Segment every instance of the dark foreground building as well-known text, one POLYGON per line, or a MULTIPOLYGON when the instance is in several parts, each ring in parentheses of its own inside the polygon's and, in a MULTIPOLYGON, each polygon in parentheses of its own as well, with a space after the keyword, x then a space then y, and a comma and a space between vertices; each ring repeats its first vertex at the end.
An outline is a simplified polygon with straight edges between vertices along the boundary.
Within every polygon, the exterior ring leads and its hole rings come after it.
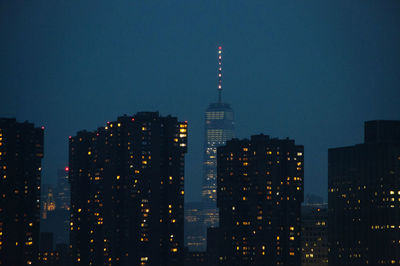
POLYGON ((43 157, 43 128, 35 128, 33 124, 27 122, 19 123, 14 119, 10 119, 0 118, 0 193, 1 197, 0 202, 0 265, 36 265, 39 250, 40 194, 41 170, 41 161, 43 157))
POLYGON ((328 196, 329 206, 329 243, 330 247, 329 260, 329 265, 341 266, 346 265, 358 266, 365 265, 400 265, 400 125, 400 121, 370 121, 365 123, 365 140, 363 144, 329 150, 329 163, 328 178, 329 192, 328 196))
POLYGON ((71 184, 71 207, 70 236, 73 260, 76 265, 133 265, 176 266, 184 264, 184 155, 187 149, 187 122, 178 122, 176 117, 162 117, 156 112, 145 112, 130 116, 119 117, 116 122, 110 122, 93 132, 82 131, 70 139, 69 179, 71 184))
POLYGON ((210 265, 207 263, 206 256, 206 252, 190 252, 186 247, 185 254, 185 260, 184 265, 187 266, 203 266, 210 265))
POLYGON ((255 135, 249 140, 240 140, 234 139, 218 148, 218 177, 217 204, 220 216, 220 226, 217 232, 210 232, 217 241, 219 248, 217 258, 219 265, 235 266, 254 265, 301 265, 301 245, 300 238, 301 226, 300 217, 303 198, 303 146, 296 145, 293 139, 273 139, 265 135, 255 135))
POLYGON ((328 211, 327 204, 306 204, 302 206, 302 230, 301 234, 302 250, 302 266, 328 266, 328 211))

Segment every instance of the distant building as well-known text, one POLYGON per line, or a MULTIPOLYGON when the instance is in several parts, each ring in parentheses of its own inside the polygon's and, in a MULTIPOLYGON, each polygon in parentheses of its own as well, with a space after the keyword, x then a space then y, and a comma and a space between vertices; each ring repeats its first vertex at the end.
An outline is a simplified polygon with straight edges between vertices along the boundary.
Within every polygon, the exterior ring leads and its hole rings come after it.
MULTIPOLYGON (((203 213, 203 239, 206 239, 206 232, 208 227, 218 227, 218 210, 216 205, 217 189, 217 146, 225 145, 226 141, 232 139, 234 136, 234 114, 232 109, 229 104, 222 102, 222 47, 218 47, 218 102, 210 104, 205 113, 205 131, 204 142, 203 165, 203 184, 202 191, 203 213)), ((205 242, 204 240, 203 248, 205 251, 205 242)))
POLYGON ((314 194, 307 194, 305 197, 304 204, 307 205, 320 205, 324 204, 324 201, 322 197, 314 194))
POLYGON ((57 184, 55 194, 55 199, 57 208, 60 209, 69 210, 70 208, 70 185, 68 181, 68 174, 69 168, 67 167, 64 169, 59 169, 57 173, 57 184))
POLYGON ((218 257, 219 265, 235 266, 250 265, 301 265, 301 224, 300 220, 303 197, 303 181, 304 171, 303 166, 304 150, 303 146, 295 144, 294 140, 286 139, 273 139, 265 135, 255 135, 249 140, 240 140, 234 139, 218 148, 218 190, 217 205, 219 209, 220 219, 219 232, 214 232, 219 239, 218 244, 220 248, 218 257))
POLYGON ((367 265, 400 265, 400 147, 400 121, 370 121, 365 123, 365 143, 353 146, 329 149, 328 156, 328 181, 329 191, 328 195, 329 209, 329 243, 330 247, 329 264, 337 266, 348 265, 356 266, 367 265))
POLYGON ((43 184, 41 188, 41 206, 42 204, 41 211, 41 218, 43 219, 47 219, 48 213, 51 212, 55 211, 56 207, 56 203, 54 199, 54 186, 50 184, 43 184))
POLYGON ((57 244, 65 243, 63 244, 69 244, 69 232, 70 214, 69 210, 70 200, 70 185, 68 181, 68 167, 65 169, 59 170, 57 174, 57 182, 56 186, 48 184, 43 185, 42 198, 41 231, 52 232, 54 235, 54 242, 57 244))
POLYGON ((189 252, 187 248, 185 251, 185 260, 184 265, 187 266, 205 266, 209 264, 206 264, 206 252, 189 252))
POLYGON ((301 219, 302 225, 301 237, 302 249, 302 266, 328 266, 328 208, 327 204, 307 204, 302 206, 302 215, 301 219))
POLYGON ((202 206, 203 206, 201 202, 192 202, 190 203, 185 203, 185 221, 184 225, 185 235, 185 246, 191 251, 196 252, 203 251, 205 248, 205 242, 206 240, 202 230, 203 222, 202 217, 203 219, 202 206))
POLYGON ((43 128, 37 128, 31 123, 26 122, 20 123, 14 119, 0 118, 0 195, 2 195, 0 203, 0 265, 36 265, 39 248, 40 210, 41 161, 43 157, 43 128))
POLYGON ((71 265, 70 258, 70 254, 68 245, 64 244, 57 244, 56 249, 50 248, 52 249, 41 249, 39 252, 38 256, 39 264, 37 265, 56 266, 69 266, 71 265))
POLYGON ((81 131, 75 136, 70 138, 69 149, 70 153, 69 170, 69 180, 71 184, 71 209, 70 236, 74 265, 102 265, 106 264, 129 265, 179 266, 184 264, 184 156, 187 150, 187 122, 177 122, 177 118, 169 116, 163 117, 156 112, 145 112, 130 116, 123 116, 93 132, 81 131))
POLYGON ((70 185, 68 181, 68 166, 67 168, 58 170, 57 175, 57 185, 55 190, 55 194, 56 210, 54 213, 54 220, 57 225, 58 226, 54 228, 55 244, 69 244, 69 234, 70 212, 70 185))
POLYGON ((54 266, 58 266, 62 265, 60 263, 61 257, 59 252, 57 251, 51 250, 49 251, 40 251, 38 254, 39 265, 54 266))

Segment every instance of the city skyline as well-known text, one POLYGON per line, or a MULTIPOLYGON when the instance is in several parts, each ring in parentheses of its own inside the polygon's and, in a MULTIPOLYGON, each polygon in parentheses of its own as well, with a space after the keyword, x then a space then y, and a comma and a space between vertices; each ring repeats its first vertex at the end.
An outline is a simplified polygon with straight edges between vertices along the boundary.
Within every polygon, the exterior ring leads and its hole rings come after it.
POLYGON ((55 184, 57 169, 67 165, 67 138, 81 128, 95 129, 97 125, 121 114, 130 114, 145 110, 158 110, 163 114, 172 114, 190 122, 191 130, 187 166, 186 201, 200 201, 203 133, 204 122, 202 115, 208 103, 215 100, 215 48, 221 44, 224 48, 225 59, 224 76, 224 97, 236 112, 236 135, 241 138, 262 132, 273 136, 294 138, 305 145, 309 156, 306 162, 305 183, 306 193, 320 194, 327 200, 327 148, 360 143, 363 122, 376 119, 400 120, 398 100, 400 46, 398 2, 388 1, 385 6, 375 2, 351 2, 321 3, 314 1, 307 3, 268 3, 210 2, 177 4, 173 2, 156 5, 125 3, 112 8, 104 1, 99 1, 97 6, 82 2, 77 6, 59 2, 48 5, 40 1, 35 5, 20 6, 13 2, 3 3, 0 9, 2 20, 0 30, 6 36, 0 46, 3 58, 0 63, 2 91, 0 117, 16 117, 20 121, 28 120, 46 128, 46 138, 43 181, 55 184), (159 18, 151 21, 152 16, 159 18))
POLYGON ((400 265, 400 0, 276 1, 205 0, 189 1, 172 0, 86 1, 36 1, 0 1, 0 203, 0 265, 68 265, 203 266, 335 266, 400 265))

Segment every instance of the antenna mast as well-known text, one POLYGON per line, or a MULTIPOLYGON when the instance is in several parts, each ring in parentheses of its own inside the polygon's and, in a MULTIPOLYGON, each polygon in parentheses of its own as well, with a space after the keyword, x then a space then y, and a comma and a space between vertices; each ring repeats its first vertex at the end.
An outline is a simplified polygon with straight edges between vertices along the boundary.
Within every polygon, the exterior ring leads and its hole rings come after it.
POLYGON ((222 46, 219 46, 218 49, 218 103, 221 103, 222 101, 222 95, 221 97, 222 91, 222 46))

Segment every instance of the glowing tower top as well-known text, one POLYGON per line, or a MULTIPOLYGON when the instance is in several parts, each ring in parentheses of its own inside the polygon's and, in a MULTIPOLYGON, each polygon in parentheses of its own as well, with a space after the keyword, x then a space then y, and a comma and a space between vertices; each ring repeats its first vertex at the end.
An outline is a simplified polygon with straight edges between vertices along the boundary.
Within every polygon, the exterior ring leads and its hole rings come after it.
POLYGON ((221 103, 222 101, 222 95, 221 97, 222 91, 222 46, 219 46, 218 49, 218 103, 221 103))

